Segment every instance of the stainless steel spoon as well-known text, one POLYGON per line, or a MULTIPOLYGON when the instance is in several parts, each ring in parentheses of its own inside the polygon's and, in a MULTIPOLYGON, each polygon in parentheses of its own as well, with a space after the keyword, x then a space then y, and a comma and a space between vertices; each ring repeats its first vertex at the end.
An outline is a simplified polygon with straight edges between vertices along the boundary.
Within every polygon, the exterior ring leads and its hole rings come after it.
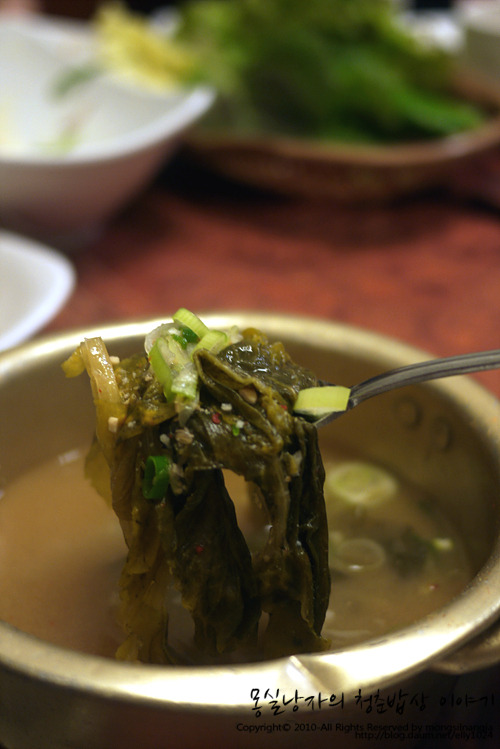
POLYGON ((500 349, 473 353, 443 358, 439 358, 403 367, 380 374, 351 387, 345 408, 320 414, 315 417, 310 414, 302 414, 319 428, 324 426, 366 400, 380 394, 405 386, 441 378, 500 368, 500 349))

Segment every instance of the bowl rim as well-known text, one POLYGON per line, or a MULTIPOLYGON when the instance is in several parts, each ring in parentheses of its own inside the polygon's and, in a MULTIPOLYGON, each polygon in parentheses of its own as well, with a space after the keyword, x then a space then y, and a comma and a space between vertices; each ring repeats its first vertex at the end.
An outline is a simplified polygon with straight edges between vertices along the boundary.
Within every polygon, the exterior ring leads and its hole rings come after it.
POLYGON ((125 158, 137 156, 177 137, 207 111, 215 99, 215 91, 207 86, 198 86, 190 90, 186 89, 166 94, 153 94, 136 90, 113 82, 112 85, 131 91, 132 99, 150 96, 166 102, 166 112, 147 123, 115 138, 94 143, 86 149, 71 151, 63 155, 39 153, 25 154, 0 150, 0 169, 13 168, 24 170, 36 170, 56 169, 62 171, 79 166, 84 167, 118 161, 125 158), (172 107, 171 101, 174 96, 178 99, 172 107))
MULTIPOLYGON (((13 269, 18 273, 22 273, 24 279, 37 278, 43 283, 43 292, 34 304, 32 294, 29 299, 29 304, 26 303, 26 295, 16 294, 24 302, 18 307, 14 307, 16 312, 15 320, 7 327, 0 323, 0 351, 22 343, 51 320, 70 297, 76 284, 76 272, 72 263, 68 258, 46 244, 0 228, 0 256, 6 277, 10 275, 9 270, 13 269)), ((5 288, 0 280, 0 289, 5 288)), ((19 290, 24 291, 22 285, 19 290)))
MULTIPOLYGON (((469 641, 498 619, 500 612, 500 596, 492 606, 491 590, 500 590, 500 539, 496 540, 492 553, 484 566, 460 594, 443 607, 395 633, 372 639, 351 648, 246 664, 215 666, 162 666, 119 662, 99 656, 85 654, 45 642, 4 622, 0 622, 0 669, 7 669, 44 682, 109 699, 137 701, 183 711, 204 709, 231 712, 249 709, 251 690, 277 684, 286 692, 286 685, 330 693, 340 685, 346 698, 355 695, 361 685, 368 690, 391 685, 427 668, 469 641), (218 702, 220 693, 227 697, 223 705, 218 702)), ((385 358, 396 358, 402 364, 420 360, 430 354, 393 338, 355 326, 310 317, 244 312, 199 313, 211 326, 220 327, 233 325, 259 327, 271 336, 280 335, 304 342, 304 324, 327 350, 339 335, 349 332, 350 351, 362 344, 366 354, 382 349, 385 358)), ((113 323, 44 336, 0 354, 0 386, 19 370, 21 360, 33 361, 62 359, 85 337, 101 336, 107 341, 121 342, 143 336, 169 316, 138 321, 113 323)), ((479 409, 478 424, 485 427, 493 412, 500 418, 500 403, 493 394, 471 378, 461 376, 458 382, 447 381, 428 383, 426 387, 438 389, 467 410, 479 409)), ((500 434, 490 435, 500 469, 500 434)))
POLYGON ((213 158, 223 158, 233 155, 271 157, 301 161, 312 164, 319 163, 349 167, 396 169, 443 165, 481 153, 498 145, 500 138, 500 85, 479 72, 463 65, 456 65, 453 80, 454 87, 466 99, 481 103, 492 110, 479 125, 473 128, 440 137, 385 143, 354 143, 332 140, 316 140, 277 134, 253 134, 223 133, 216 129, 212 130, 197 128, 190 136, 187 143, 194 153, 213 158))

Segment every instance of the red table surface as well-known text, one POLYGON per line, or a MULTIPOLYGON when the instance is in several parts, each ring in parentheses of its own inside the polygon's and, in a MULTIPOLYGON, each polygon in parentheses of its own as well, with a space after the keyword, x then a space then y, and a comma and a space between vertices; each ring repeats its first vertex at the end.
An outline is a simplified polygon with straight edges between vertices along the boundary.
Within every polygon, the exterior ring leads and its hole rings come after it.
MULTIPOLYGON (((187 167, 180 160, 108 225, 98 239, 71 256, 77 271, 77 288, 64 308, 44 332, 142 317, 167 315, 182 305, 197 311, 254 310, 313 316, 354 324, 396 337, 439 356, 500 347, 500 212, 468 201, 437 194, 408 198, 388 206, 343 206, 325 201, 278 198, 234 186, 187 167)), ((489 388, 500 395, 500 372, 476 375, 489 388)))

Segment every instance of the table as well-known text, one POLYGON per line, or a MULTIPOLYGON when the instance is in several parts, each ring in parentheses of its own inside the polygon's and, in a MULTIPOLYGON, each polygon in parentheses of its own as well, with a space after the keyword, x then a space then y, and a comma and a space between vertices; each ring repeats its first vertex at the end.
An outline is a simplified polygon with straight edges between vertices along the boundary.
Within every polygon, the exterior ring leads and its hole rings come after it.
MULTIPOLYGON (((500 211, 475 201, 438 192, 402 199, 392 205, 341 206, 324 201, 283 198, 235 185, 198 168, 178 156, 122 214, 114 219, 94 241, 71 256, 77 272, 76 291, 61 312, 42 333, 112 321, 166 315, 183 306, 200 311, 231 310, 256 310, 314 316, 361 326, 404 340, 437 356, 500 347, 500 211)), ((500 373, 491 372, 475 375, 488 388, 500 396, 500 373)))

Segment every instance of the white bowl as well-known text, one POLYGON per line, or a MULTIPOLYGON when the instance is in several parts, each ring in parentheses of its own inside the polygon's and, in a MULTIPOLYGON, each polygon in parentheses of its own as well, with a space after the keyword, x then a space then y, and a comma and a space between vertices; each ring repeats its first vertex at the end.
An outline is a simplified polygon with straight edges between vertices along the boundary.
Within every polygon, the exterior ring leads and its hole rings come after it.
POLYGON ((92 52, 92 38, 85 27, 41 20, 35 17, 25 21, 0 19, 0 223, 6 228, 55 242, 78 243, 101 227, 104 222, 141 190, 172 152, 183 132, 209 108, 215 95, 206 88, 157 93, 124 84, 108 76, 96 77, 59 99, 53 95, 54 84, 71 65, 88 60, 92 52))
POLYGON ((60 309, 66 302, 72 293, 76 280, 76 275, 72 265, 65 256, 40 243, 8 232, 0 231, 0 351, 17 345, 41 329, 60 309))

